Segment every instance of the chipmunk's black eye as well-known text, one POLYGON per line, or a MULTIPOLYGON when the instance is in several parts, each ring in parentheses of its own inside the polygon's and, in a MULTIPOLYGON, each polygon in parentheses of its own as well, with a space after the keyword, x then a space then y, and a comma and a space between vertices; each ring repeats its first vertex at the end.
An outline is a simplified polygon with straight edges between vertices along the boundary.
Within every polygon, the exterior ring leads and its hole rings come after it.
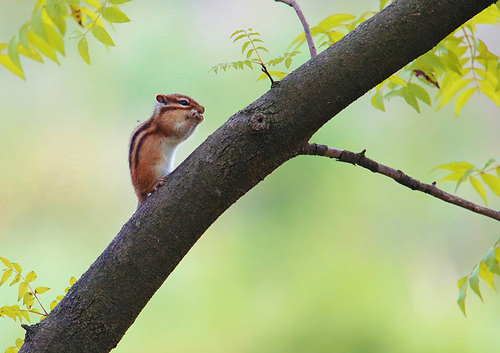
POLYGON ((184 106, 189 106, 189 102, 186 100, 180 100, 178 103, 184 106))

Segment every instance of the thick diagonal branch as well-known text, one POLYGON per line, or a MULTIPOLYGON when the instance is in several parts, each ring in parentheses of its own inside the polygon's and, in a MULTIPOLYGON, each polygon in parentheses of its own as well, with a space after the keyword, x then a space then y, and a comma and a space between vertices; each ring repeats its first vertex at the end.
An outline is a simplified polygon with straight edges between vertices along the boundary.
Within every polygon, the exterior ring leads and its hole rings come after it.
POLYGON ((400 170, 397 170, 379 163, 372 159, 365 157, 366 149, 359 153, 329 147, 325 145, 321 145, 313 143, 308 143, 300 150, 299 154, 308 155, 323 156, 336 159, 339 161, 361 166, 375 173, 378 173, 390 177, 400 184, 405 186, 413 190, 420 191, 431 195, 446 202, 453 204, 471 211, 494 219, 500 221, 500 212, 486 207, 481 206, 452 194, 446 192, 438 188, 433 184, 429 184, 423 183, 407 175, 400 170))

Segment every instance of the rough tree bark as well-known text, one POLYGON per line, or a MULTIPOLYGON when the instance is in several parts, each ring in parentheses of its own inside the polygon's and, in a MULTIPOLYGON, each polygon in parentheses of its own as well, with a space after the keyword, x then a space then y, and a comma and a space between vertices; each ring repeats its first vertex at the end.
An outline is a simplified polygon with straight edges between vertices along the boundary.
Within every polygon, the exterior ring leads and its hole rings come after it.
POLYGON ((363 94, 409 62, 426 52, 463 23, 495 1, 489 0, 407 0, 396 2, 349 34, 343 40, 300 67, 256 101, 233 116, 201 145, 169 176, 167 183, 148 199, 129 220, 108 247, 44 321, 27 328, 26 341, 20 352, 107 352, 114 348, 155 292, 208 227, 234 202, 282 164, 296 155, 321 126, 363 94))

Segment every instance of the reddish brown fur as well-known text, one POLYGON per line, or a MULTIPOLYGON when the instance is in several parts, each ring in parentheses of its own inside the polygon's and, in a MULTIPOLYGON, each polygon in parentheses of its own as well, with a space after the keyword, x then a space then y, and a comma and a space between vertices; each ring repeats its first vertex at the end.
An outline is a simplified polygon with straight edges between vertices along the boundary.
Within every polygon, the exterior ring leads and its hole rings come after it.
POLYGON ((158 181, 171 171, 175 149, 179 144, 190 136, 198 124, 203 121, 204 107, 188 96, 178 94, 160 95, 156 97, 157 102, 152 118, 138 126, 132 134, 129 152, 129 162, 133 186, 138 197, 140 206, 146 199, 148 195, 158 186, 158 181))

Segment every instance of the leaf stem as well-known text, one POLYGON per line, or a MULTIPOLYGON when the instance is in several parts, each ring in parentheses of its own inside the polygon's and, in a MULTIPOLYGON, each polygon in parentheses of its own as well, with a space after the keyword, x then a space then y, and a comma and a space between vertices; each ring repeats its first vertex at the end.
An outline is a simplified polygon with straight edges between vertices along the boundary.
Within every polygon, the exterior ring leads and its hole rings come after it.
POLYGON ((82 35, 84 38, 87 34, 94 26, 96 24, 102 13, 102 9, 104 9, 108 1, 109 0, 105 0, 103 4, 99 10, 98 14, 96 18, 88 28, 86 32, 82 34, 82 35))
MULTIPOLYGON (((31 291, 38 302, 41 308, 45 314, 45 316, 48 315, 47 311, 46 311, 38 297, 28 281, 26 281, 26 280, 22 274, 18 272, 14 269, 13 269, 16 274, 20 274, 19 275, 25 283, 27 283, 28 286, 31 291)), ((29 312, 33 312, 29 309, 28 310, 29 312)))
POLYGON ((474 67, 475 62, 474 51, 473 46, 471 42, 468 34, 464 27, 463 26, 462 30, 464 34, 468 44, 469 49, 471 53, 471 70, 473 75, 473 79, 475 83, 477 88, 480 88, 479 85, 477 77, 475 71, 475 65, 474 67))
POLYGON ((271 84, 274 84, 274 81, 271 75, 268 71, 266 65, 266 63, 264 63, 260 55, 256 46, 255 45, 253 40, 246 30, 244 30, 245 35, 247 36, 250 42, 254 49, 254 50, 258 57, 258 64, 261 65, 262 69, 261 69, 269 78, 271 82, 271 84))

